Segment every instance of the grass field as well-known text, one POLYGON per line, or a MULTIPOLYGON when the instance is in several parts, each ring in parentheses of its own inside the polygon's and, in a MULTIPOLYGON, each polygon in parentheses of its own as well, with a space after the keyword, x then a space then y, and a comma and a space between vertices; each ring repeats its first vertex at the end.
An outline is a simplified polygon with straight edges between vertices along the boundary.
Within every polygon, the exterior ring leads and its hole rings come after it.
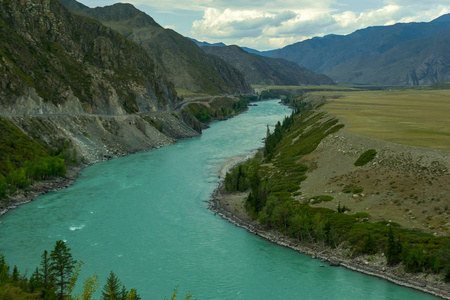
POLYGON ((256 90, 254 91, 271 90, 294 90, 315 91, 321 90, 328 91, 347 91, 359 90, 358 88, 350 87, 350 86, 328 85, 320 85, 314 86, 316 85, 294 86, 278 86, 272 85, 274 86, 266 85, 250 85, 256 90))
POLYGON ((347 124, 347 130, 356 133, 400 144, 445 150, 450 150, 450 90, 386 90, 382 91, 326 92, 314 92, 314 94, 324 95, 328 97, 325 109, 331 113, 336 115, 347 124))

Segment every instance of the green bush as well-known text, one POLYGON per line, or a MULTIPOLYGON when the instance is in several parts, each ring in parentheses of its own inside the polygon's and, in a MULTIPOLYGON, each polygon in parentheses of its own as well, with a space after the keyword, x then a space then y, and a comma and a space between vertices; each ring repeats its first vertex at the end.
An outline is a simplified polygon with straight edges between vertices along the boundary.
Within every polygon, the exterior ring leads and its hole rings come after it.
POLYGON ((6 197, 7 185, 6 179, 1 175, 0 176, 0 199, 1 199, 6 197))
POLYGON ((377 153, 375 149, 370 149, 361 154, 360 156, 356 161, 354 164, 356 166, 363 166, 365 165, 374 159, 377 153))
POLYGON ((309 201, 312 204, 319 204, 317 203, 332 201, 334 198, 332 196, 328 195, 319 195, 310 198, 309 201))
POLYGON ((353 184, 348 184, 350 185, 345 185, 342 191, 342 192, 347 193, 349 193, 358 194, 363 192, 363 188, 361 186, 357 186, 353 184))

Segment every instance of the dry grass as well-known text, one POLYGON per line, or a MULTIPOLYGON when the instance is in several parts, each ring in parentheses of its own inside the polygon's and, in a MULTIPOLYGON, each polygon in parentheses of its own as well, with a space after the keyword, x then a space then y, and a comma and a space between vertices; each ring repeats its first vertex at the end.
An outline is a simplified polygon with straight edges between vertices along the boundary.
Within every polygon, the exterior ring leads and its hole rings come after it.
POLYGON ((177 94, 180 97, 190 98, 197 97, 203 97, 212 96, 204 93, 199 93, 193 92, 189 90, 181 88, 176 88, 177 94))
POLYGON ((259 85, 251 84, 252 88, 259 91, 264 90, 315 90, 313 91, 321 90, 328 91, 332 90, 343 91, 347 91, 359 90, 359 89, 351 87, 346 86, 330 85, 319 85, 291 86, 287 86, 265 85, 259 85))
POLYGON ((450 90, 387 90, 383 91, 369 91, 339 92, 339 98, 336 92, 317 92, 313 94, 325 95, 328 99, 325 109, 329 112, 336 115, 347 123, 347 130, 356 133, 400 144, 445 150, 450 150, 450 90))

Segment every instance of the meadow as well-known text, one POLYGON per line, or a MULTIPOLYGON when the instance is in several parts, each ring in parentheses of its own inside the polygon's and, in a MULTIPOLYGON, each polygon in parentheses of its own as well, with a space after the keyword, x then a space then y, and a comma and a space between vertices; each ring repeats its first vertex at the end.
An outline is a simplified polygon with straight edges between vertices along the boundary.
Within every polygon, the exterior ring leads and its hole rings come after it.
POLYGON ((344 92, 322 91, 314 92, 314 94, 326 96, 327 102, 324 107, 329 113, 333 114, 346 123, 346 130, 359 134, 399 144, 444 150, 450 150, 450 90, 384 90, 380 91, 362 91, 344 92))

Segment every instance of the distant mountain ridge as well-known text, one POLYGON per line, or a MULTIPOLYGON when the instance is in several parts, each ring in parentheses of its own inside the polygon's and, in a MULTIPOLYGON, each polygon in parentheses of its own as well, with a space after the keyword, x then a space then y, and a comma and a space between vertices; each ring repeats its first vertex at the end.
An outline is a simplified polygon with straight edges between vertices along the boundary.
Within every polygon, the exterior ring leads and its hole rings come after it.
POLYGON ((335 84, 332 80, 325 75, 315 73, 302 67, 295 63, 283 59, 266 57, 244 51, 243 49, 234 45, 233 46, 219 47, 209 46, 201 48, 206 52, 217 56, 228 62, 238 69, 244 74, 247 81, 252 84, 263 85, 289 85, 293 86, 298 85, 331 85, 335 84))
MULTIPOLYGON (((221 42, 217 43, 209 43, 205 41, 201 42, 193 38, 188 38, 191 40, 195 43, 200 47, 226 47, 227 45, 221 42)), ((246 47, 239 46, 240 48, 249 53, 251 53, 255 54, 268 56, 271 52, 272 51, 268 51, 262 52, 258 50, 246 47)))
POLYGON ((205 41, 201 42, 193 38, 189 38, 188 36, 188 39, 194 42, 197 46, 202 47, 214 46, 217 47, 224 47, 227 45, 223 43, 222 42, 216 43, 209 43, 205 41))
POLYGON ((169 29, 164 29, 149 16, 130 4, 119 3, 104 7, 90 8, 79 3, 74 0, 59 0, 64 5, 75 12, 98 20, 107 26, 117 31, 124 36, 142 46, 156 62, 174 84, 178 91, 193 93, 220 94, 251 93, 252 89, 246 81, 242 73, 231 65, 216 57, 206 54, 192 41, 169 29))
POLYGON ((450 52, 448 46, 450 19, 450 14, 440 17, 428 23, 400 23, 389 26, 376 26, 358 30, 351 34, 343 36, 337 35, 330 35, 320 38, 315 38, 293 44, 270 53, 269 57, 283 58, 297 63, 313 71, 326 74, 338 82, 358 84, 416 85, 421 84, 432 84, 438 82, 450 80, 450 52))

